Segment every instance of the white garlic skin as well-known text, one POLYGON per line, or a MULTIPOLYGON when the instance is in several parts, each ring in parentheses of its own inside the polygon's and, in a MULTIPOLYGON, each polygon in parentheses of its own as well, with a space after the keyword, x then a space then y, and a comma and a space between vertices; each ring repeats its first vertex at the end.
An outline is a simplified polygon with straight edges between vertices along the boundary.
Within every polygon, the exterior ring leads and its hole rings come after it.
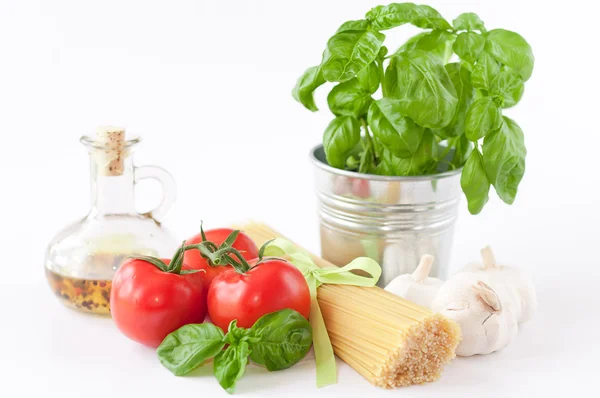
POLYGON ((488 354, 506 347, 515 337, 518 331, 517 318, 510 308, 503 308, 501 299, 489 285, 490 280, 489 276, 479 272, 460 272, 443 284, 432 304, 432 310, 440 313, 457 322, 461 328, 462 338, 460 343, 456 350, 456 354, 460 356, 470 356, 478 354, 488 354))
POLYGON ((483 264, 476 262, 471 262, 457 272, 456 273, 466 272, 470 272, 481 271, 484 269, 483 264))
POLYGON ((413 278, 412 274, 403 274, 393 279, 385 288, 385 290, 411 301, 426 308, 431 308, 431 305, 443 283, 440 279, 428 277, 421 282, 416 282, 413 278))
POLYGON ((512 304, 511 309, 517 316, 517 320, 519 324, 531 320, 537 309, 537 297, 534 284, 531 278, 523 272, 513 267, 501 266, 497 266, 480 271, 487 273, 492 285, 501 297, 509 297, 512 304))
POLYGON ((386 286, 385 290, 411 301, 426 308, 431 308, 431 304, 443 282, 439 279, 428 276, 431 271, 432 266, 435 259, 431 254, 422 255, 419 263, 412 274, 404 274, 395 278, 386 286))
POLYGON ((486 246, 481 251, 483 263, 472 262, 466 265, 460 272, 481 272, 486 274, 490 284, 496 292, 501 298, 503 303, 517 316, 518 323, 523 323, 531 320, 537 309, 538 302, 535 288, 532 277, 518 268, 500 265, 497 265, 492 251, 490 247, 486 246))

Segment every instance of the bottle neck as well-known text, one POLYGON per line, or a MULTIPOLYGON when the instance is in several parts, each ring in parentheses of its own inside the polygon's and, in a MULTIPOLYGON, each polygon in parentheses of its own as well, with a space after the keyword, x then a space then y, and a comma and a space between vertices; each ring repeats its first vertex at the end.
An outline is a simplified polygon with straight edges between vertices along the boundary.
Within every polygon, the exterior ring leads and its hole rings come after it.
POLYGON ((92 150, 90 154, 91 190, 91 213, 98 215, 108 215, 131 214, 135 212, 134 197, 134 171, 132 156, 130 155, 125 157, 121 160, 122 166, 118 173, 107 173, 107 167, 101 164, 100 165, 92 150))

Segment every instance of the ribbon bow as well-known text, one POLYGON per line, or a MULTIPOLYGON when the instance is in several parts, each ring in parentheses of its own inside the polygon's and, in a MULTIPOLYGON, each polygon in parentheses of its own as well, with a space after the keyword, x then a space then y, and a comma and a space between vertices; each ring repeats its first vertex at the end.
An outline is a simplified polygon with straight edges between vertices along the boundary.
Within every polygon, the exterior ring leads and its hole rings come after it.
POLYGON ((279 257, 286 256, 292 264, 300 270, 306 279, 309 288, 311 300, 310 315, 309 320, 313 330, 313 343, 315 355, 317 378, 317 386, 321 387, 337 383, 336 363, 332 346, 327 332, 322 314, 317 299, 317 288, 323 284, 340 284, 371 287, 375 286, 381 275, 381 268, 377 262, 367 257, 360 257, 343 267, 333 267, 321 268, 315 264, 309 254, 285 239, 277 238, 267 245, 264 252, 264 256, 279 257), (361 276, 351 273, 355 270, 365 271, 370 276, 361 276))

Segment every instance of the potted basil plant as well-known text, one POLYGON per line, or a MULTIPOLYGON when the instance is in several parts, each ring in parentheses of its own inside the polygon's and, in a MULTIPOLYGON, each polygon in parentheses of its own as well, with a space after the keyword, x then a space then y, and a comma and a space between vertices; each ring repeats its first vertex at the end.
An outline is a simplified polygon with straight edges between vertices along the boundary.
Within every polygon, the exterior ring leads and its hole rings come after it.
POLYGON ((398 274, 412 271, 423 253, 436 255, 433 274, 445 277, 458 205, 463 191, 471 214, 478 214, 486 205, 491 186, 504 202, 512 205, 525 170, 526 152, 523 133, 518 124, 505 113, 522 98, 525 83, 531 76, 534 64, 532 49, 523 37, 512 31, 501 29, 487 30, 482 20, 474 13, 460 14, 451 24, 432 7, 410 3, 395 3, 371 9, 364 18, 343 23, 327 42, 320 64, 307 69, 298 80, 292 96, 312 112, 318 110, 312 95, 323 84, 333 83, 327 97, 327 104, 334 117, 323 133, 323 142, 313 150, 320 215, 322 256, 340 265, 360 255, 368 255, 381 263, 384 270, 380 285, 384 285, 398 274), (387 49, 385 32, 407 23, 425 30, 395 49, 387 49))

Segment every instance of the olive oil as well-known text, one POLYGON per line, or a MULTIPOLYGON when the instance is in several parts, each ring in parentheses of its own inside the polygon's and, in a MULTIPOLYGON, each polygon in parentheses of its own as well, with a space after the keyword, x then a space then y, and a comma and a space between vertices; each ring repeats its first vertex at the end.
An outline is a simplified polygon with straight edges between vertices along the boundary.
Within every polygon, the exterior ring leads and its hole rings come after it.
MULTIPOLYGON (((134 147, 140 142, 140 137, 126 137, 124 128, 109 126, 99 128, 95 136, 83 136, 80 140, 85 146, 90 157, 90 188, 91 198, 89 210, 85 216, 69 223, 56 233, 47 246, 43 265, 47 279, 52 290, 62 303, 79 311, 96 314, 110 315, 110 298, 111 282, 117 270, 128 257, 144 255, 169 258, 181 243, 162 223, 175 200, 175 183, 168 172, 156 166, 135 166, 133 160, 134 147), (163 197, 158 207, 140 214, 136 209, 135 196, 135 186, 141 179, 155 179, 163 185, 163 197)), ((69 182, 65 180, 56 185, 69 182)))
POLYGON ((46 270, 46 275, 52 290, 62 303, 71 308, 84 312, 101 315, 110 316, 110 291, 112 283, 111 280, 82 279, 65 276, 47 269, 46 270))

